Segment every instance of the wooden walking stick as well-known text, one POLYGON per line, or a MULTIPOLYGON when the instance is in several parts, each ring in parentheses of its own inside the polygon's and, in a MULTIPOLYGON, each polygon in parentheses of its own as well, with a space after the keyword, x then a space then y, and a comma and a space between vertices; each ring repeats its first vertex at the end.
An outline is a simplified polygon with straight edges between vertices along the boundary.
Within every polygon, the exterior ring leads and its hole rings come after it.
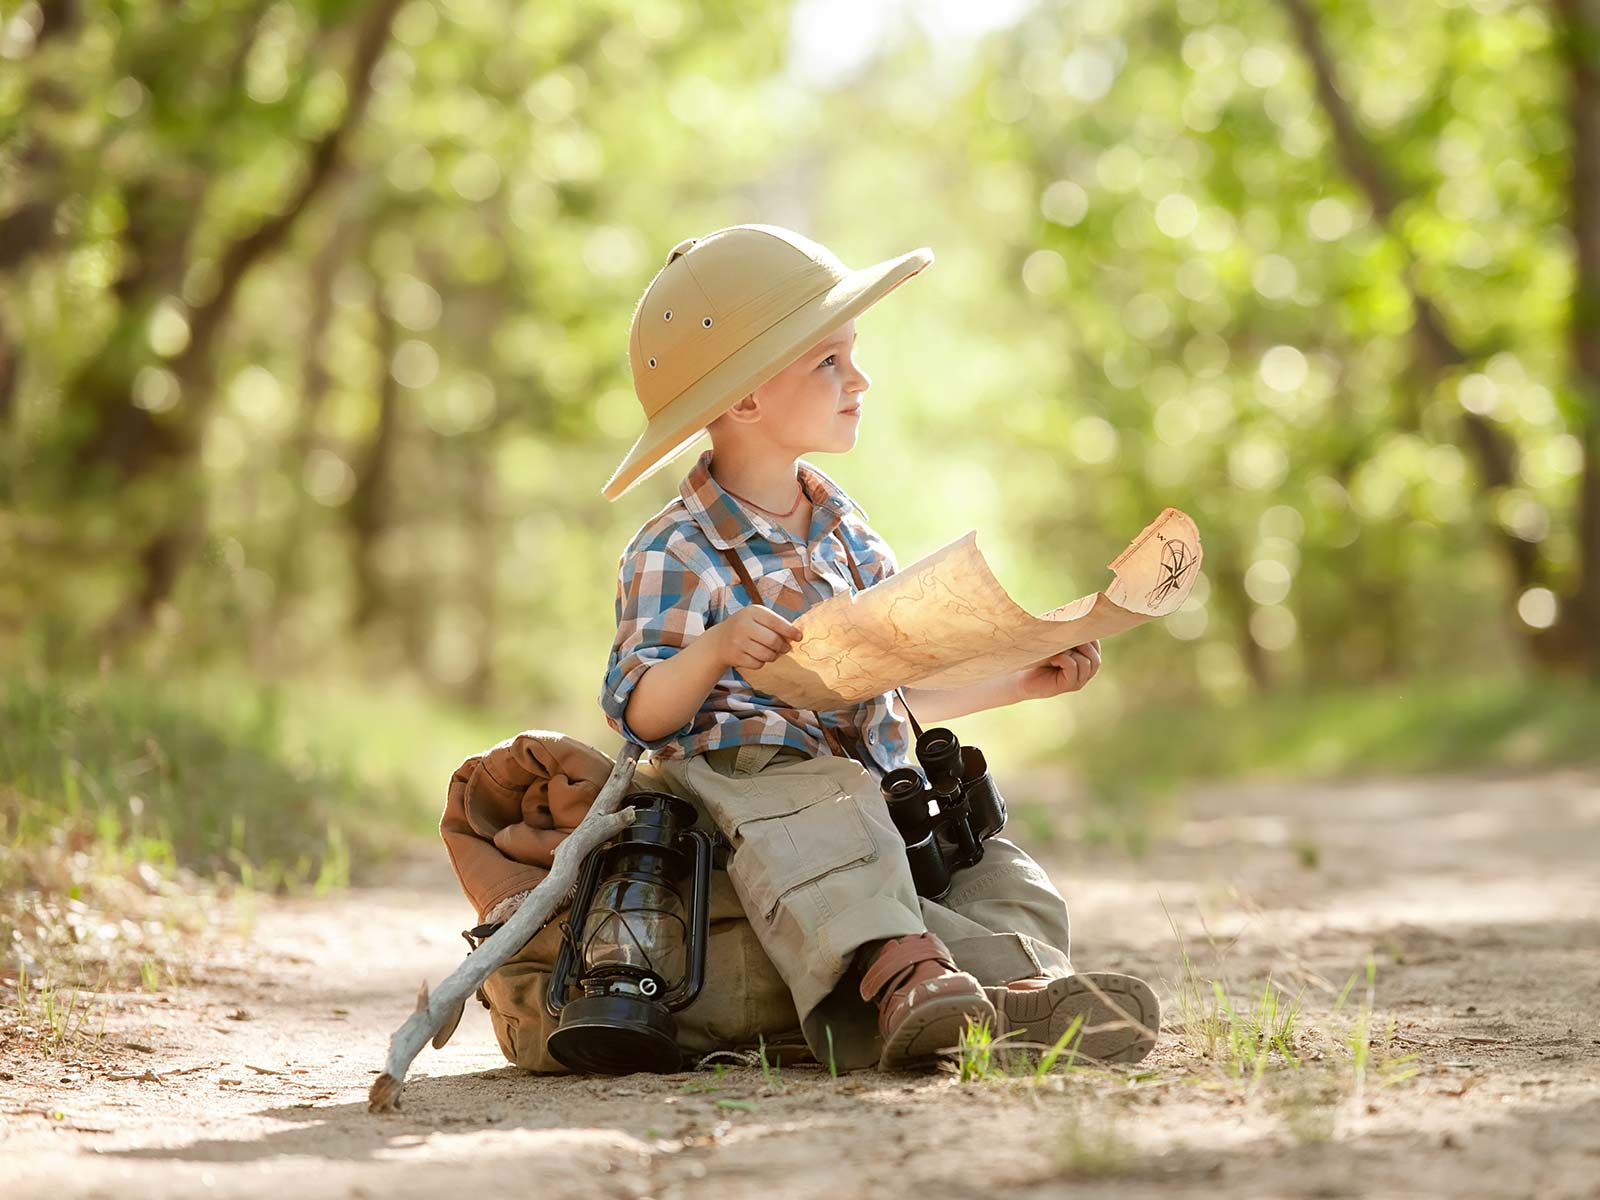
POLYGON ((536 885, 502 927, 478 946, 432 993, 423 981, 414 1012, 392 1035, 384 1072, 376 1078, 369 1092, 369 1113, 391 1112, 399 1108, 406 1073, 420 1050, 495 970, 514 956, 540 930, 571 891, 585 857, 634 822, 634 808, 617 810, 633 779, 641 747, 626 742, 599 794, 577 828, 555 848, 550 874, 536 885))

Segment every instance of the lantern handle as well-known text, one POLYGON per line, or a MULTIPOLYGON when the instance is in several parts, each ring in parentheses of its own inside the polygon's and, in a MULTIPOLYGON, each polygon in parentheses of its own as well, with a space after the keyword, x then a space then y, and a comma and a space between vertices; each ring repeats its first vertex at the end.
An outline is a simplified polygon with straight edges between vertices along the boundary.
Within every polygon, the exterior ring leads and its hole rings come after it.
POLYGON ((661 1001, 671 1011, 677 1011, 691 1004, 699 995, 704 982, 709 929, 711 878, 716 840, 721 837, 698 829, 691 829, 684 834, 694 845, 690 914, 691 932, 689 943, 690 950, 685 977, 681 984, 661 1001))
POLYGON ((599 847, 588 855, 567 911, 568 917, 561 925, 561 945, 545 991, 544 1007, 550 1017, 558 1017, 567 1000, 568 979, 579 956, 578 935, 571 927, 571 914, 586 913, 597 883, 601 861, 605 858, 604 847, 599 847))

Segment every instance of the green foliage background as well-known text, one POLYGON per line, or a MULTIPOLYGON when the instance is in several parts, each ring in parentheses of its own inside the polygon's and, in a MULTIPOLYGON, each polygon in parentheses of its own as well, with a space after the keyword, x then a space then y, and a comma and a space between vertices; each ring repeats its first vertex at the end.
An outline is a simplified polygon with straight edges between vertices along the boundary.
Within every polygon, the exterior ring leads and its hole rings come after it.
MULTIPOLYGON (((995 7, 981 28, 964 6, 469 0, 187 0, 183 3, 0 2, 0 668, 47 709, 51 687, 98 671, 179 702, 192 676, 350 696, 352 742, 371 736, 384 708, 362 699, 399 686, 472 711, 486 740, 539 725, 615 748, 595 701, 611 640, 617 557, 633 530, 670 498, 690 455, 613 505, 598 490, 643 425, 626 369, 632 305, 677 240, 737 222, 798 227, 859 266, 926 244, 938 261, 861 321, 858 359, 874 379, 856 451, 817 460, 859 499, 906 564, 971 529, 1018 603, 1038 613, 1103 584, 1109 560, 1166 504, 1192 513, 1206 539, 1207 571, 1184 613, 1107 644, 1105 671, 1084 694, 965 719, 961 734, 1019 762, 1173 767, 1125 731, 1179 725, 1212 746, 1265 710, 1351 721, 1363 702, 1314 703, 1324 689, 1394 707, 1398 729, 1443 729, 1432 764, 1496 742, 1427 697, 1513 695, 1570 714, 1587 693, 1546 690, 1538 672, 1600 665, 1600 558, 1581 516, 1586 476, 1600 514, 1600 370, 1583 359, 1600 307, 1574 194, 1592 152, 1579 117, 1598 42, 1578 6, 1491 0, 1312 5, 1309 0, 1049 0, 995 7), (1319 46, 1337 88, 1319 92, 1319 46)), ((472 735, 418 764, 410 784, 432 798, 472 735)), ((1546 748, 1577 752, 1584 739, 1562 723, 1546 748)), ((70 759, 65 728, 43 736, 70 759)))

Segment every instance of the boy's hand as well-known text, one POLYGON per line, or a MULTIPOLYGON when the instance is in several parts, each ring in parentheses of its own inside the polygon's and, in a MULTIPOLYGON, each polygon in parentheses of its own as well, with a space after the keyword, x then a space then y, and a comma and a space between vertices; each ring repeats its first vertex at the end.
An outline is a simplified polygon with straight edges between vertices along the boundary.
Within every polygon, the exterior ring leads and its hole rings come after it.
POLYGON ((1065 651, 1018 671, 1017 684, 1019 700, 1040 699, 1082 689, 1095 675, 1101 666, 1100 643, 1097 639, 1065 651))
POLYGON ((724 668, 754 669, 772 661, 788 651, 790 645, 803 637, 801 630, 774 610, 762 605, 751 605, 737 611, 729 618, 711 627, 704 636, 712 640, 714 655, 724 668))

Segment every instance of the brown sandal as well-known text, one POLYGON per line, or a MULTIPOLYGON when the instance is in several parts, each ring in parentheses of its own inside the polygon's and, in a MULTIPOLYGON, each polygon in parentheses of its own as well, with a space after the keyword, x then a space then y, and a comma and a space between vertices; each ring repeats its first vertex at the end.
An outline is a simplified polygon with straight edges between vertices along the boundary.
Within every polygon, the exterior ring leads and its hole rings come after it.
POLYGON ((861 997, 878 1005, 883 1048, 878 1067, 885 1070, 929 1063, 941 1052, 954 1050, 967 1022, 986 1021, 992 1030, 997 1015, 993 1004, 975 977, 957 969, 948 948, 935 934, 925 933, 890 940, 881 948, 864 974, 860 988, 861 997))

